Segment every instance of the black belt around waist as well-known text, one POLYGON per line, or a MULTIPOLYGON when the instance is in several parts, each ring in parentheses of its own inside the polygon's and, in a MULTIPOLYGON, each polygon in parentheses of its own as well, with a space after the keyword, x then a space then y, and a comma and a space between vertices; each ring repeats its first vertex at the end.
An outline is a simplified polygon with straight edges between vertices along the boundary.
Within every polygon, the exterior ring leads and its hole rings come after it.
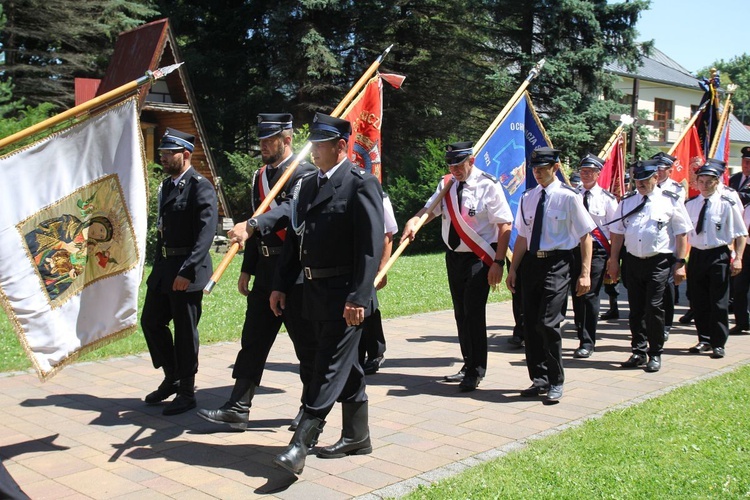
POLYGON ((328 278, 343 275, 351 272, 352 268, 351 266, 338 266, 340 267, 324 268, 317 268, 303 267, 303 273, 305 278, 310 280, 315 279, 328 278))
POLYGON ((182 256, 190 254, 192 247, 167 247, 161 246, 161 252, 162 256, 166 258, 167 257, 182 256))
POLYGON ((262 256, 267 257, 280 254, 282 250, 283 246, 268 246, 261 244, 258 245, 259 252, 262 256))
POLYGON ((553 250, 549 251, 544 251, 528 252, 533 257, 541 259, 553 257, 560 257, 572 254, 571 253, 571 250, 553 250))
POLYGON ((668 253, 658 253, 654 255, 646 257, 643 257, 637 256, 627 251, 627 255, 629 255, 636 259, 642 260, 647 261, 645 260, 659 259, 668 258, 672 256, 674 254, 668 253))

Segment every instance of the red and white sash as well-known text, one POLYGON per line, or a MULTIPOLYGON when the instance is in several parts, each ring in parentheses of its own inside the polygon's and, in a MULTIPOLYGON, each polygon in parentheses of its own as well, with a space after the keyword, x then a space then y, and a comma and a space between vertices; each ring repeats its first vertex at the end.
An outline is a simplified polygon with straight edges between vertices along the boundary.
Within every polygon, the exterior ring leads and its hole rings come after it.
MULTIPOLYGON (((271 190, 267 176, 267 166, 264 165, 261 169, 259 175, 260 180, 259 187, 259 192, 261 203, 266 199, 267 195, 271 190)), ((265 212, 267 212, 274 208, 278 206, 276 199, 274 198, 267 207, 265 212)), ((276 233, 283 242, 286 236, 286 229, 282 229, 276 232, 276 233)))
MULTIPOLYGON (((491 266, 494 260, 495 250, 479 235, 466 222, 460 212, 460 207, 458 207, 457 190, 458 183, 454 182, 445 198, 446 207, 451 219, 451 223, 459 236, 462 242, 466 244, 487 266, 491 266)), ((444 185, 452 179, 452 174, 447 174, 443 180, 444 185)))

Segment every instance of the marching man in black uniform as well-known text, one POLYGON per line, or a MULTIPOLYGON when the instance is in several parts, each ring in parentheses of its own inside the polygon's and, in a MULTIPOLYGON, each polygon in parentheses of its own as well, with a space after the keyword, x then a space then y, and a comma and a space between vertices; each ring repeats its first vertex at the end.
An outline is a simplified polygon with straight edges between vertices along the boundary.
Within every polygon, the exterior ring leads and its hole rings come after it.
POLYGON ((159 195, 159 216, 156 260, 147 282, 147 290, 141 318, 141 324, 154 367, 163 369, 165 377, 159 388, 145 397, 146 404, 158 404, 176 392, 176 398, 162 410, 164 415, 179 414, 196 407, 194 384, 198 366, 199 336, 197 326, 200 319, 203 291, 212 273, 212 264, 209 252, 217 226, 217 202, 215 190, 211 183, 192 168, 190 162, 194 146, 194 136, 168 128, 159 147, 163 169, 170 176, 161 183, 159 195), (174 326, 174 340, 168 325, 171 320, 174 326))
POLYGON ((687 202, 686 208, 694 228, 688 235, 688 242, 691 247, 687 267, 687 278, 690 290, 690 301, 698 335, 698 344, 690 348, 688 352, 697 353, 712 350, 712 358, 722 358, 725 354, 725 346, 729 332, 728 323, 729 283, 730 276, 737 276, 742 271, 742 259, 748 232, 745 226, 741 209, 737 202, 717 188, 724 173, 724 162, 710 158, 697 172, 697 185, 701 194, 687 202), (730 245, 734 247, 737 256, 732 260, 730 245))
MULTIPOLYGON (((583 203, 597 227, 591 233, 592 238, 591 277, 591 289, 583 295, 574 294, 572 299, 576 326, 579 340, 579 346, 574 353, 575 358, 589 358, 595 350, 597 328, 600 305, 599 294, 604 278, 606 263, 610 249, 608 221, 612 219, 617 207, 616 197, 611 193, 603 189, 597 182, 604 164, 604 160, 592 154, 588 154, 580 161, 580 173, 582 184, 579 191, 583 197, 583 203)), ((581 263, 581 252, 579 246, 574 251, 574 263, 571 274, 576 277, 580 273, 581 263)))
POLYGON ((665 333, 664 322, 665 295, 670 273, 674 266, 674 281, 679 285, 685 277, 685 257, 687 249, 687 233, 693 228, 679 194, 657 188, 657 160, 646 160, 638 163, 634 170, 636 192, 623 198, 618 206, 616 217, 610 224, 612 250, 608 264, 608 271, 613 280, 619 276, 621 251, 624 245, 627 250, 623 257, 624 283, 628 291, 629 316, 632 356, 620 365, 626 368, 645 366, 646 371, 655 372, 660 370, 665 333))
MULTIPOLYGON (((300 362, 300 376, 304 389, 309 383, 312 376, 315 342, 306 322, 301 318, 302 274, 287 295, 287 308, 279 318, 271 310, 269 304, 273 278, 284 240, 291 210, 291 194, 293 186, 303 176, 317 170, 310 163, 302 161, 285 185, 263 214, 235 226, 229 233, 232 243, 246 244, 238 286, 239 293, 247 297, 247 307, 241 340, 242 347, 237 356, 232 373, 235 384, 228 401, 218 410, 200 409, 197 415, 211 422, 227 424, 236 429, 246 429, 249 419, 249 412, 256 389, 260 384, 267 358, 283 321, 300 362), (250 276, 255 276, 252 289, 248 289, 250 276)), ((294 159, 292 148, 293 131, 292 114, 259 114, 258 119, 258 135, 264 166, 254 173, 252 192, 252 208, 254 213, 294 159)), ((289 430, 295 430, 302 410, 292 422, 289 430)))
POLYGON ((346 455, 371 453, 372 449, 369 432, 367 399, 364 373, 357 357, 364 319, 376 308, 374 283, 383 249, 384 234, 383 195, 377 178, 359 169, 347 159, 347 144, 351 131, 350 122, 316 112, 309 139, 313 143, 312 156, 319 170, 319 174, 305 176, 294 188, 291 218, 270 297, 271 308, 278 317, 289 305, 287 297, 301 271, 304 275, 302 309, 303 315, 310 323, 309 335, 314 335, 317 343, 313 375, 304 398, 304 412, 288 448, 274 459, 274 463, 295 474, 303 472, 306 456, 316 443, 327 416, 337 401, 342 403, 342 436, 334 445, 320 449, 317 456, 324 458, 338 458, 346 455))
POLYGON ((464 365, 457 374, 445 377, 445 381, 460 382, 461 391, 474 391, 486 373, 488 353, 486 321, 486 305, 491 285, 495 286, 502 281, 506 255, 509 243, 512 214, 499 181, 475 166, 471 141, 446 145, 446 159, 450 172, 440 181, 435 192, 422 209, 406 223, 402 238, 414 239, 414 228, 418 221, 452 177, 454 182, 446 196, 428 217, 427 222, 442 214, 442 236, 447 248, 445 256, 449 285, 464 365))
POLYGON ((581 260, 580 272, 577 277, 576 292, 579 296, 588 293, 591 287, 590 272, 592 245, 590 233, 596 226, 583 204, 583 200, 575 189, 557 179, 556 174, 560 167, 558 150, 543 146, 532 153, 531 166, 538 185, 524 192, 521 198, 515 221, 517 233, 513 257, 506 283, 510 291, 514 293, 518 283, 523 282, 522 296, 527 369, 533 385, 521 392, 521 396, 532 397, 547 394, 544 404, 557 404, 563 395, 564 373, 562 359, 562 339, 560 325, 563 319, 562 309, 570 286, 573 249, 580 244, 581 260))

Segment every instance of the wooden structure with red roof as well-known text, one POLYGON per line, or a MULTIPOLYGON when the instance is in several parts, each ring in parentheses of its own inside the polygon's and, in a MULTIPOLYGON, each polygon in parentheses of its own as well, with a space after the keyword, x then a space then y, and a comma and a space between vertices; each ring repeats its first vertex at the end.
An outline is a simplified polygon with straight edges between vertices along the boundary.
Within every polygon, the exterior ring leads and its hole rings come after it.
MULTIPOLYGON (((197 137, 191 163, 196 170, 211 181, 217 189, 220 216, 231 218, 231 214, 222 191, 212 155, 206 141, 206 137, 186 70, 183 64, 176 70, 151 85, 144 85, 139 91, 139 108, 146 156, 149 161, 156 161, 158 143, 168 127, 192 134, 197 137)), ((146 72, 181 62, 176 43, 167 19, 161 19, 120 34, 116 42, 114 51, 104 77, 96 90, 98 96, 143 76, 146 72)), ((88 85, 92 82, 81 82, 88 85)))

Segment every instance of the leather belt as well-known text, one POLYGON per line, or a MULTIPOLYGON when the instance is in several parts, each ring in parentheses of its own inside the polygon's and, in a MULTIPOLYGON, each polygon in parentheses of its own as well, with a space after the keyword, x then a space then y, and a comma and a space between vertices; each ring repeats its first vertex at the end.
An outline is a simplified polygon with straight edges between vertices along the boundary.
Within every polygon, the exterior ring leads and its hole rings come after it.
POLYGON ((537 251, 532 255, 536 257, 541 259, 546 258, 557 256, 562 256, 568 254, 570 254, 571 250, 552 250, 550 251, 537 251))
POLYGON ((190 254, 192 247, 167 247, 161 246, 161 253, 164 258, 165 257, 182 256, 190 254))
POLYGON ((315 279, 328 278, 343 275, 351 272, 352 268, 351 266, 338 266, 340 267, 324 268, 316 268, 304 267, 303 271, 305 278, 310 280, 315 279))
POLYGON ((280 254, 282 250, 283 246, 274 246, 270 247, 259 243, 258 247, 259 251, 262 256, 267 257, 280 254))

